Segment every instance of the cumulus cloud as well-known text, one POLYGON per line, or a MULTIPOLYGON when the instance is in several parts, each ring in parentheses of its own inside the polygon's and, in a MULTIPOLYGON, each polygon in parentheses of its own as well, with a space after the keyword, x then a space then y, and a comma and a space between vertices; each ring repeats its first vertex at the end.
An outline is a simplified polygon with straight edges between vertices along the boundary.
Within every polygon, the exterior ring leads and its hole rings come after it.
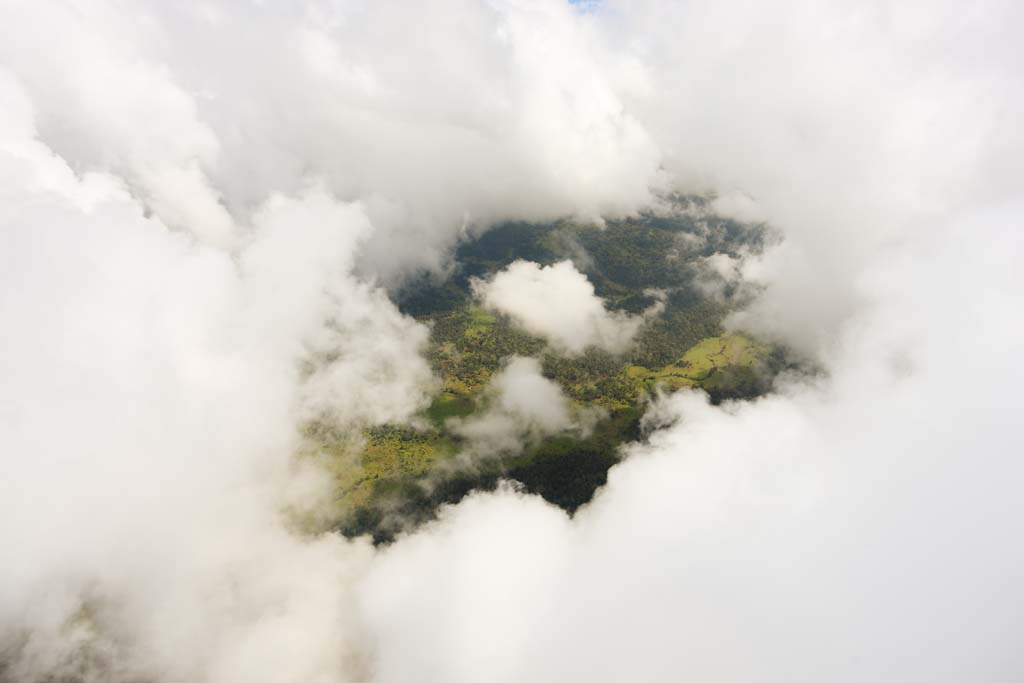
MULTIPOLYGON (((645 317, 609 310, 585 275, 577 270, 572 261, 563 261, 545 267, 533 262, 518 260, 487 280, 479 280, 474 283, 474 291, 485 306, 510 316, 527 331, 547 338, 557 349, 576 355, 592 345, 617 353, 627 350, 643 324, 645 317)), ((659 301, 648 311, 648 315, 656 315, 662 307, 659 301)))
POLYGON ((585 433, 591 430, 598 414, 591 410, 574 408, 557 383, 544 377, 538 359, 515 356, 510 359, 505 367, 493 376, 486 391, 484 410, 466 418, 452 418, 448 424, 453 431, 469 441, 470 449, 475 453, 489 456, 515 453, 544 436, 572 430, 585 433))
POLYGON ((631 213, 645 206, 663 182, 657 146, 620 98, 604 63, 609 57, 599 33, 588 28, 568 3, 486 3, 475 0, 450 0, 435 7, 396 7, 314 0, 277 5, 219 2, 185 6, 145 0, 117 7, 102 0, 90 0, 80 9, 60 2, 34 7, 13 1, 0 4, 0 60, 16 69, 37 108, 39 127, 55 151, 77 168, 113 169, 165 221, 220 244, 231 244, 238 230, 271 193, 297 194, 313 176, 343 201, 363 200, 376 229, 360 257, 362 270, 391 282, 415 266, 439 267, 466 225, 484 227, 496 220, 631 213), (46 33, 61 50, 50 50, 32 37, 46 33))
POLYGON ((745 269, 746 276, 768 287, 750 312, 737 322, 813 354, 834 343, 846 319, 864 303, 858 288, 859 271, 895 241, 928 228, 953 208, 983 197, 1005 199, 1017 192, 1008 179, 1018 173, 1021 135, 1005 124, 1007 113, 1020 105, 1007 99, 1019 79, 1002 66, 1014 51, 1005 26, 1021 17, 1013 3, 988 2, 966 16, 953 3, 913 2, 895 10, 885 3, 826 3, 804 13, 797 2, 783 7, 725 3, 611 3, 599 17, 626 43, 644 77, 623 78, 623 96, 663 150, 663 165, 678 177, 720 192, 719 207, 741 217, 760 216, 785 232, 785 243, 745 269))
POLYGON ((942 229, 945 245, 900 250, 870 278, 873 304, 852 322, 841 357, 833 358, 830 380, 791 386, 755 403, 711 407, 699 393, 677 394, 659 408, 676 421, 631 449, 624 463, 611 470, 607 487, 571 521, 558 509, 511 491, 475 498, 451 510, 436 528, 389 549, 378 561, 362 599, 373 630, 389 635, 380 643, 381 680, 540 680, 674 680, 682 676, 705 680, 852 681, 893 677, 908 680, 1007 680, 1022 671, 1013 625, 1024 557, 1015 541, 1023 508, 1016 490, 1023 469, 1011 395, 1023 377, 1011 346, 989 341, 1020 336, 1021 321, 999 313, 1023 294, 1013 266, 1024 244, 1012 231, 1016 208, 942 229), (978 285, 968 292, 946 278, 950 268, 964 268, 961 238, 971 238, 969 277, 978 285), (966 352, 979 358, 979 373, 950 373, 949 360, 966 352), (409 608, 435 616, 424 630, 406 616, 409 608), (502 647, 478 636, 502 625, 502 647), (969 316, 969 326, 947 314, 949 305, 969 316))
MULTIPOLYGON (((582 13, 563 3, 452 1, 429 7, 331 3, 10 2, 0 2, 0 447, 5 470, 0 485, 0 677, 8 680, 161 681, 875 680, 1014 681, 1024 670, 1016 640, 1022 571, 1018 393, 1022 246, 1019 5, 1011 2, 798 2, 603 2, 582 13), (718 211, 770 221, 786 239, 738 268, 763 294, 731 321, 811 353, 826 371, 812 383, 790 383, 760 402, 712 407, 696 394, 680 394, 658 407, 665 426, 631 449, 592 504, 571 519, 538 499, 507 490, 475 496, 383 551, 329 534, 298 534, 282 512, 329 498, 322 474, 294 459, 302 422, 314 416, 344 428, 411 418, 433 386, 420 352, 427 331, 397 312, 381 289, 419 267, 441 267, 459 235, 497 220, 625 214, 650 206, 668 186, 719 193, 718 211)), ((505 272, 507 312, 564 347, 627 344, 635 320, 611 314, 573 266, 520 263, 505 272)), ((522 360, 494 405, 543 428, 566 424, 550 387, 522 360)))
POLYGON ((427 332, 399 314, 380 292, 352 277, 355 252, 370 227, 361 205, 339 203, 317 188, 292 198, 274 197, 258 212, 247 246, 235 257, 172 230, 132 199, 116 177, 96 172, 79 179, 65 162, 36 138, 27 96, 7 77, 1 91, 0 170, 5 180, 0 208, 0 314, 7 339, 0 363, 4 397, 0 418, 5 470, 0 541, 10 551, 0 573, 0 648, 4 678, 21 681, 56 676, 77 680, 319 680, 351 675, 365 658, 345 587, 369 558, 367 547, 328 535, 305 539, 293 534, 281 509, 309 509, 329 494, 321 474, 292 460, 299 445, 297 425, 312 407, 342 424, 406 418, 424 404, 431 377, 419 349, 427 332), (345 391, 322 391, 325 375, 344 383, 345 391))
POLYGON ((721 252, 717 252, 709 256, 701 258, 696 261, 697 272, 695 282, 698 288, 707 296, 711 297, 724 298, 728 289, 743 282, 743 271, 744 261, 748 254, 743 254, 736 256, 721 252))

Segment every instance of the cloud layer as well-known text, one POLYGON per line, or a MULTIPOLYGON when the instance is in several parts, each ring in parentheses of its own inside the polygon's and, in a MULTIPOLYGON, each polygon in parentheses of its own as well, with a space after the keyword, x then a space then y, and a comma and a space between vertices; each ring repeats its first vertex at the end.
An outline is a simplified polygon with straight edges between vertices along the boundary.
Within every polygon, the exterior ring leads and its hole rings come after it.
POLYGON ((1023 378, 1011 345, 991 341, 1019 337, 1021 322, 1004 311, 1022 295, 1014 264, 1023 246, 1007 213, 942 229, 948 245, 924 254, 899 252, 871 278, 876 305, 855 318, 828 380, 784 387, 780 394, 753 403, 714 408, 699 394, 679 393, 658 407, 660 417, 674 420, 610 472, 608 487, 571 521, 544 502, 510 491, 466 500, 429 531, 397 544, 378 559, 362 598, 373 631, 382 633, 379 680, 473 681, 676 680, 856 681, 893 678, 930 681, 1005 680, 1021 670, 1014 624, 1024 555, 1015 541, 1024 507, 1016 490, 1024 469, 1011 396, 1023 378), (965 353, 978 359, 977 373, 952 373, 949 361, 965 353), (969 294, 943 276, 955 267, 978 284, 969 294), (965 273, 960 238, 981 240, 965 273), (431 614, 430 629, 418 624, 408 613, 431 614), (968 314, 969 322, 948 316, 949 305, 968 314))
POLYGON ((585 275, 577 270, 571 261, 564 261, 547 266, 521 260, 513 263, 487 280, 479 280, 474 283, 474 292, 485 306, 510 316, 528 332, 547 338, 555 348, 571 354, 579 354, 591 345, 618 354, 628 349, 644 321, 644 317, 609 310, 585 275))
MULTIPOLYGON (((839 680, 1007 681, 1023 672, 1015 626, 1022 597, 1019 394, 1022 243, 1019 6, 1015 3, 750 2, 602 3, 583 12, 563 3, 453 0, 425 7, 332 3, 0 2, 0 458, 0 680, 197 681, 839 680), (663 428, 632 448, 593 503, 571 519, 535 498, 507 490, 473 497, 383 551, 296 524, 331 496, 327 481, 302 451, 301 425, 313 415, 342 430, 413 417, 435 387, 421 352, 428 330, 397 312, 382 289, 422 267, 441 269, 459 236, 502 219, 593 218, 651 208, 665 189, 718 192, 718 210, 770 221, 786 238, 780 246, 728 268, 763 293, 731 323, 783 340, 816 358, 824 373, 754 403, 711 407, 698 395, 680 394, 656 406, 663 428)), ((546 267, 519 263, 484 287, 513 315, 570 351, 583 342, 618 347, 636 322, 610 313, 569 263, 546 267)), ((543 402, 522 400, 520 389, 551 398, 534 369, 519 361, 523 383, 508 378, 508 406, 532 415, 543 402)), ((565 415, 550 407, 537 419, 557 426, 565 415)))

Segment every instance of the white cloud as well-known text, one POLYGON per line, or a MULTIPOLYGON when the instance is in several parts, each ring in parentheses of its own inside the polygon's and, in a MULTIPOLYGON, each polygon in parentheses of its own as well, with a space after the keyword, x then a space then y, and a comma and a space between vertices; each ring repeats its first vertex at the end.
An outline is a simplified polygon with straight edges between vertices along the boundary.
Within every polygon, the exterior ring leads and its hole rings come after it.
MULTIPOLYGON (((366 657, 346 588, 368 560, 369 548, 329 535, 303 539, 290 531, 281 509, 314 507, 328 495, 322 476, 292 459, 299 446, 297 420, 313 405, 341 423, 405 418, 423 405, 431 378, 419 351, 427 331, 397 313, 384 296, 351 275, 356 250, 370 228, 361 206, 339 203, 315 188, 296 198, 274 198, 258 213, 250 243, 237 258, 169 230, 158 218, 148 218, 112 177, 95 174, 78 181, 65 162, 32 137, 31 118, 14 119, 6 106, 0 134, 0 171, 6 179, 0 205, 0 316, 4 331, 0 428, 5 475, 0 482, 0 544, 9 551, 0 574, 0 641, 5 676, 24 681, 60 674, 85 680, 321 680, 350 675, 366 657), (335 359, 304 382, 300 364, 312 350, 330 350, 335 359), (323 391, 324 374, 345 386, 323 391)), ((9 79, 0 94, 3 103, 25 101, 9 79)))
POLYGON ((13 66, 36 104, 41 130, 53 149, 77 167, 111 169, 169 225, 190 230, 217 244, 231 246, 249 224, 252 212, 273 192, 295 195, 317 178, 340 200, 363 200, 376 229, 360 257, 363 270, 392 282, 416 265, 439 266, 466 222, 481 226, 506 218, 551 219, 568 214, 595 215, 633 212, 647 204, 660 181, 659 152, 638 120, 624 107, 603 67, 606 54, 596 33, 585 29, 571 7, 557 3, 482 3, 475 0, 453 0, 431 8, 309 2, 271 5, 206 2, 204 11, 151 0, 120 6, 89 0, 89 12, 55 4, 33 7, 9 1, 0 7, 0 61, 13 66), (61 50, 48 49, 32 36, 46 34, 61 50))
POLYGON ((713 297, 723 297, 727 286, 741 284, 743 280, 743 269, 745 260, 750 258, 749 254, 744 253, 737 257, 732 256, 726 253, 717 252, 709 256, 701 258, 696 260, 697 272, 695 283, 706 296, 713 297))
MULTIPOLYGON (((585 275, 577 270, 571 261, 564 261, 547 266, 521 260, 513 263, 487 280, 474 282, 474 291, 485 306, 510 316, 528 332, 545 337, 557 348, 571 354, 577 354, 592 346, 618 353, 627 350, 644 322, 644 317, 609 310, 585 275)), ((656 314, 662 308, 656 304, 649 314, 656 314)))
MULTIPOLYGON (((1012 2, 782 2, 604 3, 584 15, 561 3, 451 1, 439 5, 178 3, 82 1, 76 4, 0 2, 0 440, 5 476, 0 479, 0 676, 14 680, 307 681, 700 680, 1015 680, 1023 669, 1016 637, 1022 568, 1018 404, 1021 277, 1020 5, 1012 2), (343 427, 410 416, 432 384, 419 353, 426 332, 396 312, 375 284, 394 281, 416 265, 439 265, 466 224, 635 212, 671 180, 687 190, 715 190, 731 214, 764 217, 785 234, 785 244, 741 268, 765 293, 734 321, 814 353, 827 375, 752 404, 711 407, 694 395, 679 395, 660 409, 679 418, 612 471, 603 493, 572 520, 536 498, 509 492, 474 497, 383 552, 329 534, 297 536, 279 510, 321 500, 324 480, 292 459, 302 419, 327 414, 343 427)), ((517 265, 532 297, 512 287, 505 296, 568 350, 582 338, 613 347, 625 343, 635 319, 616 319, 571 266, 517 265)), ((549 391, 532 379, 508 393, 510 410, 562 425, 549 391)))
POLYGON ((847 327, 842 353, 831 360, 829 380, 785 387, 782 393, 754 403, 711 407, 699 393, 676 394, 662 409, 678 419, 610 471, 608 486, 572 520, 536 498, 512 492, 478 496, 447 512, 444 521, 379 556, 360 600, 378 642, 379 681, 454 681, 675 680, 859 681, 873 679, 947 681, 1012 679, 1023 667, 1013 626, 1024 556, 1016 542, 1024 508, 1017 490, 1024 468, 1013 398, 1024 376, 1007 341, 1024 332, 1019 319, 1004 314, 1024 294, 1014 265, 1024 249, 1014 226, 1019 204, 998 215, 938 227, 940 240, 895 251, 871 276, 872 303, 847 327), (955 373, 956 358, 977 358, 973 372, 955 373), (954 268, 968 278, 969 290, 946 277, 954 268), (408 614, 431 614, 429 628, 408 614), (500 628, 500 646, 490 637, 500 628))
POLYGON ((557 383, 542 376, 540 363, 537 359, 515 356, 491 378, 484 397, 484 410, 465 418, 453 418, 448 422, 451 430, 469 441, 470 454, 488 456, 517 453, 530 443, 535 443, 543 436, 570 431, 588 433, 598 415, 592 410, 574 408, 557 383))

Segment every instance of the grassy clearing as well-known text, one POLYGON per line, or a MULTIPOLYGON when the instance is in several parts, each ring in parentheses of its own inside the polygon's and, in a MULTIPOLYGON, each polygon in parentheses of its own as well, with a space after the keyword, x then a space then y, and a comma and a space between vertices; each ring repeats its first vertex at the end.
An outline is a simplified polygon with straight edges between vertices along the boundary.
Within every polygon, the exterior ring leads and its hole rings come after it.
POLYGON ((421 431, 410 428, 389 426, 365 430, 366 445, 362 451, 358 467, 338 468, 337 479, 343 503, 350 507, 359 507, 370 503, 377 488, 395 479, 420 477, 426 474, 441 460, 452 456, 458 451, 458 444, 448 436, 434 431, 421 431))
POLYGON ((479 339, 489 334, 498 321, 497 317, 483 308, 476 306, 469 306, 466 311, 466 318, 467 320, 463 335, 466 339, 471 340, 479 339))
POLYGON ((692 378, 698 380, 705 378, 716 369, 728 366, 751 367, 762 360, 768 351, 767 347, 739 334, 729 334, 706 339, 687 351, 677 365, 687 370, 692 378))
POLYGON ((691 387, 713 388, 722 391, 727 390, 731 379, 747 379, 768 356, 770 348, 738 333, 706 338, 691 348, 677 361, 653 370, 637 365, 631 365, 626 368, 626 375, 649 390, 659 385, 672 389, 691 387))
POLYGON ((445 423, 449 418, 465 416, 473 412, 475 406, 473 400, 467 395, 465 391, 457 392, 449 390, 445 390, 434 400, 426 412, 426 416, 437 429, 443 429, 445 423))

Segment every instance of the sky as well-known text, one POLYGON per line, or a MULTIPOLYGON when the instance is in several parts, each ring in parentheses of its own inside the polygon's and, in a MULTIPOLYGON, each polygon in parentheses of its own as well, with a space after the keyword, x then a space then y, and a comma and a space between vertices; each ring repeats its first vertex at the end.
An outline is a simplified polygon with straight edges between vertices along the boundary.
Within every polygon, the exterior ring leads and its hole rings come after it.
MULTIPOLYGON (((566 2, 503 0, 400 4, 326 1, 165 3, 154 0, 0 0, 0 549, 0 681, 317 682, 337 681, 1012 681, 1024 676, 1017 619, 1024 602, 1019 408, 1024 194, 1020 6, 1010 0, 878 2, 604 1, 581 12, 566 2), (315 458, 297 458, 310 419, 354 435, 366 426, 412 422, 440 385, 423 355, 430 329, 398 311, 388 293, 422 272, 446 273, 456 243, 505 219, 601 221, 664 209, 667 192, 707 193, 721 215, 768 222, 782 237, 772 249, 728 263, 727 274, 759 294, 727 325, 790 346, 822 369, 818 376, 783 378, 768 397, 712 407, 701 393, 681 392, 652 403, 644 419, 649 438, 627 447, 603 489, 573 517, 511 486, 471 496, 385 548, 301 523, 328 512, 331 482, 315 458)), ((519 263, 476 285, 479 295, 570 354, 578 349, 547 303, 556 300, 597 345, 627 349, 638 320, 611 313, 572 264, 519 263)), ((494 381, 491 411, 463 427, 485 448, 514 448, 523 435, 585 428, 531 359, 519 358, 494 381)))

